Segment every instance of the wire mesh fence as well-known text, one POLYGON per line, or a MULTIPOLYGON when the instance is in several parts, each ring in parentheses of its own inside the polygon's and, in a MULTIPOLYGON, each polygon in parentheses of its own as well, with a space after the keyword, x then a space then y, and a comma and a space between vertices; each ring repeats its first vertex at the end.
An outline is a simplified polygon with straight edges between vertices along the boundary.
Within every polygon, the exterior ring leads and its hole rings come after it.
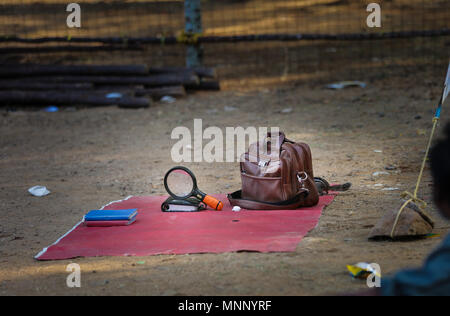
MULTIPOLYGON (((372 68, 382 68, 388 71, 410 66, 438 67, 447 62, 449 57, 450 25, 450 0, 380 0, 382 28, 372 28, 367 25, 368 4, 375 1, 324 0, 202 0, 201 5, 202 32, 199 39, 203 47, 204 65, 216 67, 223 79, 246 80, 262 83, 277 80, 328 80, 332 77, 347 79, 369 75, 372 68)), ((67 0, 2 0, 0 7, 0 63, 29 62, 52 63, 144 63, 156 66, 183 66, 186 61, 186 44, 179 40, 185 26, 185 1, 132 0, 102 1, 92 0, 78 0, 81 10, 81 27, 71 28, 67 27, 67 0)))

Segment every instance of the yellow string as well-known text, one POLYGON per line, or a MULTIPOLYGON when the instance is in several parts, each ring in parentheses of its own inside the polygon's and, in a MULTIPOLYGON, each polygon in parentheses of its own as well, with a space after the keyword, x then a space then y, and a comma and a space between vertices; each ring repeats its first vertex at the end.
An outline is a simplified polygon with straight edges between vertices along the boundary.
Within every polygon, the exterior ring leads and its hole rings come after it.
POLYGON ((395 231, 396 227, 397 229, 398 222, 403 211, 407 206, 408 204, 412 202, 416 203, 420 210, 424 212, 429 217, 425 210, 428 204, 423 200, 417 197, 417 196, 423 176, 433 139, 439 120, 438 116, 433 119, 433 126, 427 147, 418 178, 415 189, 414 194, 410 193, 411 192, 406 191, 402 193, 402 197, 406 198, 409 197, 409 198, 402 206, 397 214, 390 236, 393 240, 395 231))

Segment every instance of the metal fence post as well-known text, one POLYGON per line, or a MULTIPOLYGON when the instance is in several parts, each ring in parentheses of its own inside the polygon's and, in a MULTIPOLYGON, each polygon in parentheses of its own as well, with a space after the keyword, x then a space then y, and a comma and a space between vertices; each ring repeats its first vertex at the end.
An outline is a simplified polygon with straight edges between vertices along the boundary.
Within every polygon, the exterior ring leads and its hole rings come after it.
MULTIPOLYGON (((201 2, 201 0, 185 0, 184 4, 185 8, 185 33, 189 35, 201 34, 202 32, 201 2)), ((202 65, 202 59, 203 51, 201 45, 197 44, 190 44, 187 46, 186 65, 188 67, 196 67, 202 65)))

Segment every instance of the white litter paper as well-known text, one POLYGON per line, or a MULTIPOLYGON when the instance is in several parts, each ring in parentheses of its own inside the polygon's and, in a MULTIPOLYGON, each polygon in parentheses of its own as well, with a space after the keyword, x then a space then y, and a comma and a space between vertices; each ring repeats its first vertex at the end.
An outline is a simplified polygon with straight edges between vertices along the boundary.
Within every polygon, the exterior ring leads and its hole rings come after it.
POLYGON ((166 103, 174 103, 176 100, 177 99, 171 96, 165 96, 163 97, 162 97, 160 101, 166 103))
POLYGON ((326 88, 330 89, 339 90, 344 89, 348 87, 359 87, 364 88, 367 86, 366 83, 359 81, 342 81, 344 82, 339 82, 327 85, 326 88))
POLYGON ((235 107, 229 106, 224 106, 224 111, 227 112, 235 111, 236 109, 235 107))
POLYGON ((283 114, 288 114, 292 112, 294 110, 291 108, 286 108, 282 110, 279 112, 283 114))
POLYGON ((379 172, 375 172, 371 175, 374 177, 378 177, 384 175, 390 175, 390 173, 385 171, 377 171, 379 172))
POLYGON ((390 188, 385 188, 381 190, 383 191, 396 191, 400 189, 396 187, 388 187, 390 188))
POLYGON ((34 186, 27 191, 34 196, 39 197, 45 196, 51 193, 50 192, 45 186, 34 186))

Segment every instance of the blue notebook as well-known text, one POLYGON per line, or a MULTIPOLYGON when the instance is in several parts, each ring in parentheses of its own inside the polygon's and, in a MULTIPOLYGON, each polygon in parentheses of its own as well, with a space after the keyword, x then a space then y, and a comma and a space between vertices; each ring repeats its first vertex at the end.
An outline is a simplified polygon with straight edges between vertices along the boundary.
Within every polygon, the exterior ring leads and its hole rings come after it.
POLYGON ((137 215, 137 209, 129 209, 125 210, 93 210, 89 212, 89 213, 85 215, 85 221, 127 221, 131 219, 137 215))

